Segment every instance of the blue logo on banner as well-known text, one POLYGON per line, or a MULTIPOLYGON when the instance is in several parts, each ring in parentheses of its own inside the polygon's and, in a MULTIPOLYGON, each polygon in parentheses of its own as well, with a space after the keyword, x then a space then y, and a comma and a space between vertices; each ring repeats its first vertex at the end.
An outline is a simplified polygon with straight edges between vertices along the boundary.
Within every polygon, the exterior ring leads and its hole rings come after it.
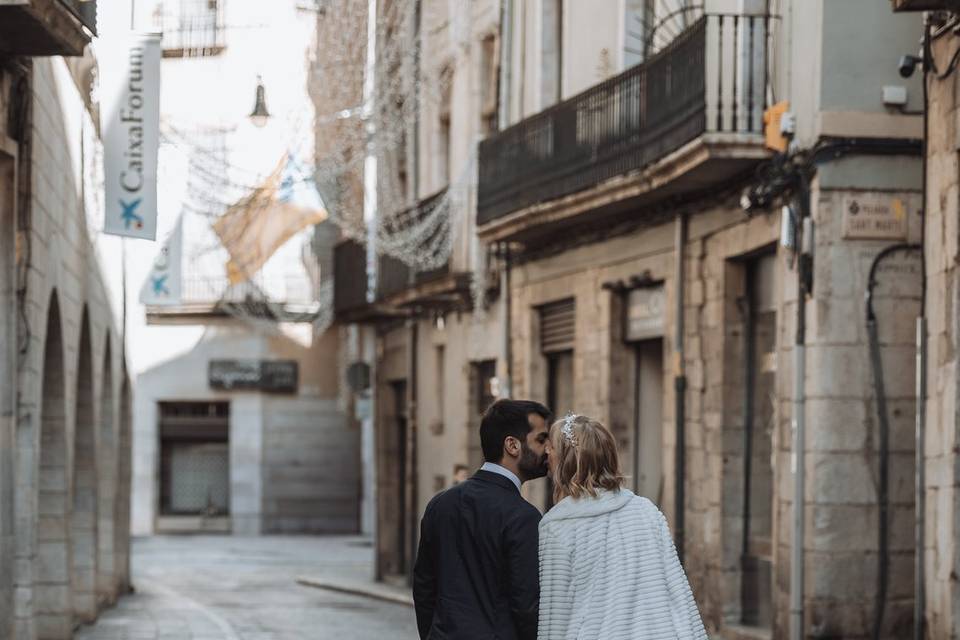
POLYGON ((143 226, 143 221, 142 217, 136 214, 136 210, 142 202, 142 198, 139 198, 129 204, 120 199, 120 204, 123 209, 121 217, 124 222, 126 230, 130 228, 131 224, 135 224, 137 229, 141 229, 143 226))
POLYGON ((165 274, 160 276, 151 278, 154 295, 165 295, 169 297, 170 293, 166 285, 169 274, 165 274))

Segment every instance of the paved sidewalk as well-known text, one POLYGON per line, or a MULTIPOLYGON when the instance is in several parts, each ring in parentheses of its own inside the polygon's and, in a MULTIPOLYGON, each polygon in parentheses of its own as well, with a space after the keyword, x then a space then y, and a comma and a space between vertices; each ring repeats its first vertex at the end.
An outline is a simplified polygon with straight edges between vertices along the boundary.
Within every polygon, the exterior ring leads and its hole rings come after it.
POLYGON ((298 585, 297 578, 305 575, 316 581, 336 585, 370 585, 372 550, 368 540, 355 537, 275 537, 247 538, 208 536, 170 536, 134 540, 133 579, 136 592, 121 599, 117 606, 104 612, 96 624, 79 630, 76 640, 412 640, 417 638, 413 611, 409 606, 352 594, 298 585))
POLYGON ((356 595, 410 607, 414 605, 411 589, 394 586, 370 580, 360 580, 338 577, 301 576, 297 578, 297 582, 302 585, 340 593, 356 595))

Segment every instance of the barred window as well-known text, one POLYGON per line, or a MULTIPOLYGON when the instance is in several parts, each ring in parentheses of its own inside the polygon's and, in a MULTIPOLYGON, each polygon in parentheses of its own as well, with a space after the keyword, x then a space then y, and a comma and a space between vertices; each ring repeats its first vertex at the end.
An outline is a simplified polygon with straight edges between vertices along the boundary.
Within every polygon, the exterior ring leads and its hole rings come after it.
POLYGON ((162 33, 163 57, 201 57, 218 55, 225 48, 223 14, 224 0, 167 0, 159 5, 154 16, 155 25, 162 33))

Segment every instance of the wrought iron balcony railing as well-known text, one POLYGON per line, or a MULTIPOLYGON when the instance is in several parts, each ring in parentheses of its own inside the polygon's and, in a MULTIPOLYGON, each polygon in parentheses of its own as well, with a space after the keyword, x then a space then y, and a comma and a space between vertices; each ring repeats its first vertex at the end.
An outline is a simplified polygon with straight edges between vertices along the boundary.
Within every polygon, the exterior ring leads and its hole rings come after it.
POLYGON ((180 283, 180 298, 175 304, 147 305, 146 310, 148 321, 152 324, 202 324, 213 319, 225 317, 254 318, 276 321, 299 322, 312 322, 320 308, 319 291, 311 279, 304 274, 266 275, 259 273, 251 280, 232 285, 225 276, 205 275, 201 273, 188 273, 180 283))
POLYGON ((176 2, 163 2, 154 17, 155 28, 162 32, 163 57, 200 57, 217 55, 225 49, 224 0, 180 0, 176 2))
POLYGON ((769 16, 705 15, 653 57, 573 97, 528 118, 482 141, 479 150, 478 225, 483 225, 530 206, 571 194, 646 167, 706 133, 761 133, 767 81, 767 40, 769 16))
MULTIPOLYGON (((337 245, 334 250, 334 313, 340 315, 363 310, 370 306, 367 296, 368 288, 366 246, 354 240, 346 240, 337 245)), ((403 262, 382 254, 378 259, 377 291, 374 297, 375 301, 381 301, 391 295, 399 292, 409 286, 409 269, 403 262)))
MULTIPOLYGON (((338 314, 357 312, 370 307, 367 296, 368 289, 366 247, 357 241, 345 240, 334 248, 334 311, 338 314)), ((378 260, 376 302, 382 302, 395 295, 422 284, 436 281, 450 274, 450 260, 439 267, 425 271, 418 271, 412 281, 410 277, 411 268, 402 261, 388 255, 379 255, 378 260)), ((414 220, 433 213, 446 194, 444 190, 422 200, 408 210, 396 215, 398 219, 406 218, 414 220)), ((443 232, 439 228, 436 233, 443 232)))
POLYGON ((181 301, 183 305, 218 303, 239 303, 251 300, 265 300, 279 304, 298 305, 316 304, 317 294, 309 278, 300 275, 278 276, 268 276, 258 273, 252 280, 232 285, 225 276, 190 275, 184 278, 181 284, 181 301))

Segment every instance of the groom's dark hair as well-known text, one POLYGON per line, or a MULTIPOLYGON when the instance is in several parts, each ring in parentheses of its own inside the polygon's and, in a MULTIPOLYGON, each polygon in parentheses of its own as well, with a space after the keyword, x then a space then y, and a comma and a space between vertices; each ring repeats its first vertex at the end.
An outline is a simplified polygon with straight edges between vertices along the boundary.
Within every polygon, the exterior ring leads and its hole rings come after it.
POLYGON ((512 436, 524 443, 531 429, 529 415, 538 415, 548 422, 551 416, 549 409, 536 401, 502 399, 496 401, 487 408, 482 417, 480 428, 480 438, 485 461, 495 463, 502 462, 504 441, 507 436, 512 436))

